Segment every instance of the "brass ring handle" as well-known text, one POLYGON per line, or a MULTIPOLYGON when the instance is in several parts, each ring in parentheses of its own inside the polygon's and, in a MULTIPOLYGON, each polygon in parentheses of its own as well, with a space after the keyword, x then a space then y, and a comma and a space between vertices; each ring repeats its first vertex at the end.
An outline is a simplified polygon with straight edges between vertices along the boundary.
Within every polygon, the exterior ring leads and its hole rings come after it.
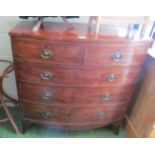
POLYGON ((115 61, 120 61, 122 58, 123 57, 121 53, 119 52, 118 52, 112 56, 112 60, 115 61))
POLYGON ((112 74, 110 74, 107 78, 108 81, 111 82, 116 80, 117 78, 116 74, 114 73, 112 74))
POLYGON ((100 97, 105 101, 111 100, 112 98, 112 94, 108 93, 109 94, 105 94, 100 97))
POLYGON ((46 59, 50 59, 53 55, 53 52, 52 51, 48 49, 44 49, 40 54, 42 58, 46 59))
POLYGON ((43 71, 45 72, 42 72, 40 76, 41 76, 41 79, 46 80, 50 80, 53 76, 53 74, 52 73, 48 71, 43 71))
POLYGON ((52 99, 53 96, 52 93, 48 92, 43 92, 41 95, 41 97, 42 99, 47 101, 52 99))
POLYGON ((107 117, 107 113, 105 112, 98 112, 97 114, 97 118, 100 119, 105 119, 107 117))
POLYGON ((42 112, 42 117, 46 119, 50 118, 54 115, 50 112, 44 112, 43 114, 42 112))

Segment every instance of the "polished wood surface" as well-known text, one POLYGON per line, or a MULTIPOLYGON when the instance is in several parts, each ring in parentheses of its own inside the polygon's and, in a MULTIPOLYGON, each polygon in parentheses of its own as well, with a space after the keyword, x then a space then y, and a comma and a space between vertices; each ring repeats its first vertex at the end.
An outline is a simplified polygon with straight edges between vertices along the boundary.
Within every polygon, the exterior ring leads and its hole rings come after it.
POLYGON ((117 45, 111 44, 93 44, 85 44, 69 42, 68 43, 58 42, 51 42, 27 39, 21 40, 23 39, 12 39, 15 58, 27 60, 31 61, 29 60, 40 62, 50 62, 66 64, 77 64, 91 65, 95 65, 102 66, 108 63, 108 66, 129 66, 130 64, 134 65, 138 65, 143 63, 146 53, 146 46, 142 44, 138 46, 139 45, 135 46, 134 43, 130 44, 115 44, 117 45), (47 49, 51 51, 52 52, 52 56, 50 58, 46 59, 41 57, 41 52, 46 49, 47 49), (122 57, 119 61, 115 61, 112 59, 118 52, 121 53, 122 57))
POLYGON ((46 62, 52 62, 70 64, 79 64, 79 63, 81 60, 82 53, 80 45, 76 44, 70 43, 49 42, 39 41, 27 39, 22 40, 18 39, 13 40, 13 44, 14 54, 15 58, 20 58, 20 59, 37 61, 46 62), (48 59, 45 59, 41 57, 41 52, 45 49, 49 49, 52 53, 52 57, 48 59))
POLYGON ((62 65, 35 63, 23 63, 25 62, 20 63, 16 61, 15 63, 16 67, 16 71, 17 79, 23 81, 29 81, 35 83, 40 83, 48 85, 57 85, 70 86, 91 87, 96 87, 111 86, 115 85, 132 84, 136 83, 137 77, 140 67, 112 67, 92 68, 93 67, 88 68, 86 67, 74 68, 62 65), (40 76, 45 72, 49 72, 50 73, 52 77, 49 79, 44 79, 40 76), (108 79, 113 73, 116 77, 116 79, 112 80, 112 81, 108 79))
POLYGON ((127 131, 129 137, 138 137, 140 138, 149 137, 150 134, 151 136, 151 132, 153 133, 155 117, 155 106, 154 102, 155 98, 155 86, 154 82, 155 76, 155 59, 148 55, 146 61, 145 60, 144 73, 144 79, 141 84, 141 88, 139 91, 138 96, 135 96, 135 99, 133 103, 132 102, 132 107, 130 107, 130 111, 128 112, 127 119, 126 131, 127 131))
POLYGON ((86 47, 86 51, 84 57, 84 64, 87 65, 103 65, 107 64, 110 66, 128 66, 132 64, 133 65, 138 65, 143 63, 146 53, 146 47, 143 47, 143 45, 137 46, 134 47, 134 44, 128 44, 120 45, 122 44, 119 44, 115 45, 99 45, 95 46, 89 45, 91 46, 86 47), (119 61, 113 61, 112 57, 118 53, 119 53, 123 56, 122 57, 119 61))
POLYGON ((93 123, 102 123, 102 121, 109 121, 107 122, 114 121, 118 121, 123 118, 123 112, 121 111, 125 111, 126 107, 126 104, 118 105, 113 104, 109 105, 95 106, 91 107, 87 106, 83 107, 61 106, 57 106, 47 105, 45 106, 40 104, 24 103, 22 105, 23 114, 26 118, 39 120, 41 121, 45 120, 46 121, 50 121, 57 122, 62 123, 60 122, 67 123, 86 123, 84 124, 93 123), (44 115, 46 112, 50 114, 48 116, 44 116, 44 115))
MULTIPOLYGON (((101 127, 109 125, 113 123, 114 125, 119 123, 117 123, 118 121, 115 122, 110 120, 111 121, 104 120, 106 121, 102 121, 102 123, 98 122, 93 123, 87 122, 89 123, 68 123, 60 122, 62 123, 56 122, 43 120, 43 121, 31 119, 25 118, 23 120, 23 128, 24 126, 23 131, 25 133, 27 131, 31 124, 36 124, 41 125, 47 127, 51 127, 53 129, 63 130, 70 131, 82 131, 87 130, 89 131, 91 129, 101 128, 101 127)), ((118 127, 114 126, 114 129, 118 129, 116 128, 118 127)), ((119 134, 117 133, 115 132, 115 134, 119 134)), ((120 125, 119 126, 120 128, 120 125)))
POLYGON ((10 32, 12 43, 14 62, 17 82, 18 92, 22 114, 24 132, 28 126, 33 123, 49 126, 55 128, 60 128, 68 130, 84 130, 102 127, 106 125, 113 124, 116 133, 117 133, 134 90, 135 85, 138 79, 138 75, 145 58, 147 48, 149 48, 150 40, 145 38, 136 40, 132 39, 127 39, 125 36, 113 35, 109 33, 101 32, 98 34, 92 33, 90 34, 87 30, 88 25, 80 24, 75 24, 73 30, 68 30, 58 24, 52 23, 43 23, 43 29, 36 32, 32 32, 33 22, 26 22, 18 25, 10 32))
POLYGON ((43 104, 48 105, 49 104, 59 106, 57 105, 62 105, 67 106, 65 105, 76 106, 86 106, 84 105, 91 106, 101 106, 105 104, 121 104, 128 103, 131 97, 134 87, 134 85, 128 85, 116 87, 88 88, 80 87, 82 88, 72 87, 49 86, 44 86, 36 84, 36 85, 30 83, 18 82, 21 99, 21 100, 25 100, 34 103, 39 102, 43 104), (108 100, 104 99, 104 95, 108 94, 111 93, 112 97, 108 100), (43 97, 46 93, 49 97, 43 97))

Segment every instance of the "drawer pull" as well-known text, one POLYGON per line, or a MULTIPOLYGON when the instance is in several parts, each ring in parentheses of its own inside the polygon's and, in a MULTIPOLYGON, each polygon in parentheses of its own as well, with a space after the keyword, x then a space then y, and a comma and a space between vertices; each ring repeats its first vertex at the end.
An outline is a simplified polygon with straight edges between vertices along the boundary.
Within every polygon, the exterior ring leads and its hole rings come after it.
POLYGON ((106 94, 105 94, 101 96, 102 99, 106 101, 113 99, 112 98, 112 94, 108 94, 110 93, 106 94))
POLYGON ((107 117, 107 113, 105 112, 98 112, 97 114, 97 118, 100 119, 105 119, 107 117))
POLYGON ((110 74, 107 78, 109 82, 110 81, 111 83, 111 81, 115 81, 117 77, 116 74, 112 73, 114 74, 110 74))
POLYGON ((120 61, 122 58, 122 54, 119 52, 116 53, 116 54, 112 56, 112 60, 115 61, 120 61))
POLYGON ((49 92, 43 92, 41 95, 42 99, 47 101, 51 99, 52 99, 53 95, 49 92))
POLYGON ((41 73, 41 79, 46 80, 50 80, 52 77, 53 76, 51 72, 47 71, 45 71, 41 73))
POLYGON ((42 115, 43 118, 47 119, 52 117, 54 115, 52 113, 48 112, 44 112, 42 115))
POLYGON ((46 59, 50 59, 53 55, 53 52, 52 51, 48 49, 44 49, 40 54, 42 58, 46 59))

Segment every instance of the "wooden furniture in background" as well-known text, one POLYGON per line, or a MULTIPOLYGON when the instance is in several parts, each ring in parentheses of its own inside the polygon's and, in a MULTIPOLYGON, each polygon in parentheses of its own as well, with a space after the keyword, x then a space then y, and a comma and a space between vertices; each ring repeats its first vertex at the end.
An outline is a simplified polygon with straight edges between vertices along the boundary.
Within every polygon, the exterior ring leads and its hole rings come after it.
POLYGON ((4 123, 9 120, 11 124, 13 127, 13 128, 18 135, 19 132, 18 128, 7 106, 4 100, 4 97, 8 99, 14 103, 17 104, 17 101, 11 97, 4 91, 3 86, 3 81, 6 76, 12 71, 14 67, 13 68, 13 63, 7 60, 0 60, 0 62, 4 63, 8 63, 9 64, 4 70, 1 74, 0 72, 0 105, 2 109, 3 107, 4 112, 5 112, 7 117, 0 120, 0 123, 4 123))
POLYGON ((123 119, 135 86, 139 72, 144 61, 147 49, 150 43, 150 40, 134 40, 116 36, 105 36, 101 31, 98 36, 95 33, 91 35, 87 33, 87 25, 81 24, 75 24, 73 30, 66 30, 62 25, 60 30, 59 24, 47 22, 43 22, 44 29, 37 32, 32 32, 33 23, 28 22, 26 23, 21 23, 10 32, 12 43, 14 61, 16 76, 18 92, 22 114, 24 132, 29 125, 33 123, 66 130, 87 130, 106 126, 112 124, 114 128, 115 133, 117 133, 123 119))
POLYGON ((147 136, 145 137, 151 138, 155 138, 155 122, 154 122, 151 127, 149 131, 148 132, 147 136))
POLYGON ((137 92, 134 96, 134 100, 130 108, 129 106, 129 111, 127 115, 126 116, 127 123, 126 126, 126 130, 129 138, 130 137, 137 137, 141 138, 148 137, 154 137, 155 139, 155 59, 152 57, 148 55, 145 63, 143 76, 144 74, 144 80, 142 80, 142 81, 137 92))

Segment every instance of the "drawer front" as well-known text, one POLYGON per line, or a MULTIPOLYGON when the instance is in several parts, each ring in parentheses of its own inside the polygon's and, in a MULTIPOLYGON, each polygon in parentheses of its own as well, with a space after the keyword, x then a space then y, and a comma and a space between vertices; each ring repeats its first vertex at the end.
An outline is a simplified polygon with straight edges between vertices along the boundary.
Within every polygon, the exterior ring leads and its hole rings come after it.
POLYGON ((20 59, 18 58, 23 59, 28 61, 32 60, 31 61, 52 62, 61 63, 72 64, 80 64, 81 62, 81 50, 79 45, 71 43, 61 43, 53 42, 55 43, 41 41, 31 40, 23 40, 13 39, 12 41, 13 47, 14 57, 20 59))
POLYGON ((129 67, 131 68, 125 67, 124 68, 118 67, 105 67, 101 69, 85 68, 71 68, 63 66, 58 65, 34 63, 22 63, 16 62, 15 64, 17 79, 37 83, 39 83, 51 85, 55 85, 76 86, 85 86, 92 87, 96 86, 97 87, 110 86, 114 86, 126 84, 133 84, 136 82, 137 76, 139 72, 140 67, 129 67))
POLYGON ((127 66, 132 64, 133 65, 138 65, 143 63, 145 58, 146 52, 147 51, 145 47, 141 47, 125 45, 124 46, 122 45, 102 46, 93 46, 89 45, 91 46, 86 47, 84 59, 84 64, 87 65, 95 65, 100 66, 104 65, 113 66, 127 66))
POLYGON ((46 86, 36 85, 20 82, 19 81, 18 86, 20 93, 20 98, 23 100, 31 101, 31 102, 35 103, 39 102, 44 104, 59 105, 81 106, 83 106, 87 105, 92 106, 96 105, 99 106, 105 104, 113 104, 128 103, 130 100, 134 87, 134 85, 131 85, 119 87, 114 87, 94 88, 90 88, 62 87, 57 87, 51 86, 53 87, 46 86))
POLYGON ((126 108, 126 105, 122 104, 124 105, 114 106, 116 105, 111 106, 89 107, 83 107, 57 106, 46 106, 39 104, 35 105, 35 104, 23 102, 21 106, 23 113, 24 117, 29 119, 33 119, 41 121, 49 121, 67 123, 100 123, 106 121, 110 122, 120 120, 123 118, 124 112, 126 108))

